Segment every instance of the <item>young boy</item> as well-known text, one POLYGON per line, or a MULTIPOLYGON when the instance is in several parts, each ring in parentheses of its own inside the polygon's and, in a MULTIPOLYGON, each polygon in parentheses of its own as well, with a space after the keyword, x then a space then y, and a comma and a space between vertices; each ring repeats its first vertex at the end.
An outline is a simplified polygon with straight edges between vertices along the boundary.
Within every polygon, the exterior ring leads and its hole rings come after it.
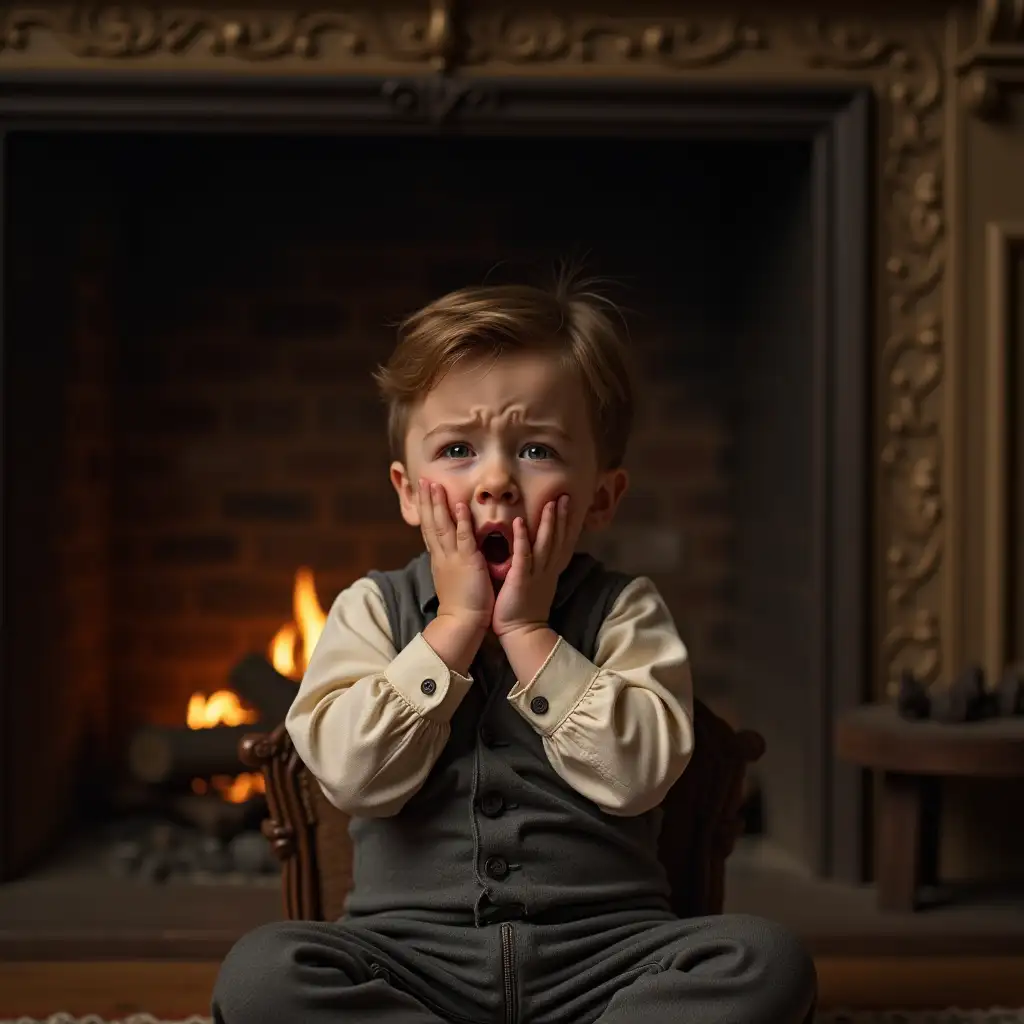
POLYGON ((398 347, 377 378, 390 409, 391 475, 403 518, 422 532, 426 552, 398 572, 372 573, 338 595, 286 722, 296 749, 331 801, 351 816, 353 887, 341 922, 277 922, 244 937, 225 959, 214 995, 214 1019, 222 1024, 425 1024, 435 1022, 801 1024, 814 1002, 814 967, 794 938, 769 921, 733 916, 680 920, 669 909, 667 881, 657 855, 661 800, 686 767, 693 748, 691 681, 687 653, 663 601, 650 580, 617 575, 574 549, 582 532, 608 525, 627 486, 622 463, 631 423, 632 397, 623 346, 601 301, 564 282, 551 291, 513 286, 470 288, 445 296, 409 318, 400 328, 398 347))

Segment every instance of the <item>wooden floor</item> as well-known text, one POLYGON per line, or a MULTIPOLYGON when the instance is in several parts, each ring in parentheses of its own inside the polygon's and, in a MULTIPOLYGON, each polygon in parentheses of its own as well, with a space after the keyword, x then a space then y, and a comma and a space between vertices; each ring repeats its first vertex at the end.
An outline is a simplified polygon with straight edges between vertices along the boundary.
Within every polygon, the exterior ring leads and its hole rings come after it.
MULTIPOLYGON (((173 1018, 206 1011, 218 962, 238 936, 263 922, 282 917, 281 897, 276 885, 247 886, 175 884, 153 885, 57 868, 26 880, 0 886, 0 1016, 43 1015, 60 1010, 118 1016, 143 1010, 173 1018)), ((871 1009, 1024 1006, 1024 900, 1008 889, 916 914, 883 915, 877 911, 872 888, 850 888, 810 879, 756 851, 744 850, 730 861, 726 910, 769 916, 793 928, 806 942, 818 963, 822 1006, 871 1009)))
MULTIPOLYGON (((173 1020, 208 1012, 209 999, 217 970, 217 961, 165 960, 50 961, 0 962, 0 1017, 44 1017, 59 1010, 81 1015, 93 1013, 112 1019, 143 1011, 173 1020)), ((974 956, 862 957, 825 955, 816 957, 819 979, 820 1008, 895 1009, 987 1008, 991 1006, 1024 1006, 1024 957, 974 956)))

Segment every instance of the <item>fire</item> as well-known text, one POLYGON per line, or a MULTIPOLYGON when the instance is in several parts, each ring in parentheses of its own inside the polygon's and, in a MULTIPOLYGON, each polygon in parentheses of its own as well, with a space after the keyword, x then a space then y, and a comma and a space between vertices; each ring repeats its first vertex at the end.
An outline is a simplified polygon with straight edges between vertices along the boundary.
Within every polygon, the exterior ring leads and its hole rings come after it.
POLYGON ((312 570, 303 566, 296 573, 293 594, 293 621, 282 626, 272 639, 269 649, 269 658, 275 669, 283 675, 296 680, 302 676, 308 664, 308 660, 324 628, 326 617, 318 599, 312 570))
MULTIPOLYGON (((220 690, 207 697, 198 692, 191 695, 186 714, 186 724, 191 729, 205 729, 220 726, 235 726, 253 724, 259 719, 256 713, 245 707, 233 691, 220 690)), ((227 802, 242 803, 255 794, 265 792, 264 779, 260 773, 242 773, 236 776, 215 776, 208 781, 198 778, 191 781, 192 792, 202 795, 214 789, 227 802)))
POLYGON ((256 713, 244 707, 236 694, 228 690, 220 690, 208 697, 196 692, 190 698, 186 715, 186 723, 191 730, 210 728, 220 725, 233 726, 252 724, 258 720, 256 713))
POLYGON ((236 776, 214 776, 208 781, 200 778, 192 779, 191 790, 200 796, 212 791, 217 792, 225 801, 232 803, 243 803, 251 797, 265 792, 265 782, 262 773, 242 773, 236 776))
MULTIPOLYGON (((273 637, 269 649, 269 657, 275 669, 283 675, 298 680, 304 673, 309 657, 323 631, 326 615, 319 603, 312 570, 303 566, 296 573, 293 592, 293 621, 282 626, 273 637)), ((258 722, 258 715, 243 704, 236 693, 226 689, 217 691, 208 697, 199 692, 193 693, 187 707, 186 722, 189 729, 205 729, 220 726, 250 725, 258 722)), ((214 776, 208 780, 197 778, 192 780, 191 787, 194 793, 201 795, 214 791, 227 802, 242 803, 254 795, 265 792, 264 777, 258 773, 240 773, 236 776, 214 776)))

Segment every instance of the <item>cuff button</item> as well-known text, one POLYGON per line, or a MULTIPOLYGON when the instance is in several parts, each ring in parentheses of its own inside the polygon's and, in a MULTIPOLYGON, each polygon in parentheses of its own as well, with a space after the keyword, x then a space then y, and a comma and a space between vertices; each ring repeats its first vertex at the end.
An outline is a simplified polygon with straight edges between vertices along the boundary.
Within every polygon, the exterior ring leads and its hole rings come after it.
POLYGON ((533 713, 539 716, 545 714, 549 709, 549 704, 547 699, 542 696, 537 696, 532 699, 530 703, 530 708, 533 713))
POLYGON ((435 694, 437 687, 436 682, 432 679, 428 678, 423 680, 420 686, 421 692, 427 696, 431 696, 435 694))

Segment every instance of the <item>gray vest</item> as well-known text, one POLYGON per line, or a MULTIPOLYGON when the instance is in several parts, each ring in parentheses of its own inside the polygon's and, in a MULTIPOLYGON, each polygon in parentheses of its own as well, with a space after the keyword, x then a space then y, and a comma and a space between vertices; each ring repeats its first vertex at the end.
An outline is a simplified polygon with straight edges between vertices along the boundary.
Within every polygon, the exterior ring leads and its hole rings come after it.
MULTIPOLYGON (((551 768, 540 737, 505 699, 516 681, 500 649, 481 650, 471 668, 474 684, 452 717, 450 738, 423 786, 394 817, 352 819, 353 883, 346 909, 349 916, 391 911, 440 913, 482 924, 511 919, 547 920, 618 908, 668 910, 669 885, 656 848, 662 820, 660 808, 632 818, 608 815, 576 791, 551 768)), ((609 571, 588 555, 576 555, 561 577, 550 617, 551 627, 586 656, 592 659, 600 627, 629 578, 609 571)), ((425 553, 401 570, 369 574, 382 591, 396 650, 400 650, 436 616, 437 599, 425 553)))

